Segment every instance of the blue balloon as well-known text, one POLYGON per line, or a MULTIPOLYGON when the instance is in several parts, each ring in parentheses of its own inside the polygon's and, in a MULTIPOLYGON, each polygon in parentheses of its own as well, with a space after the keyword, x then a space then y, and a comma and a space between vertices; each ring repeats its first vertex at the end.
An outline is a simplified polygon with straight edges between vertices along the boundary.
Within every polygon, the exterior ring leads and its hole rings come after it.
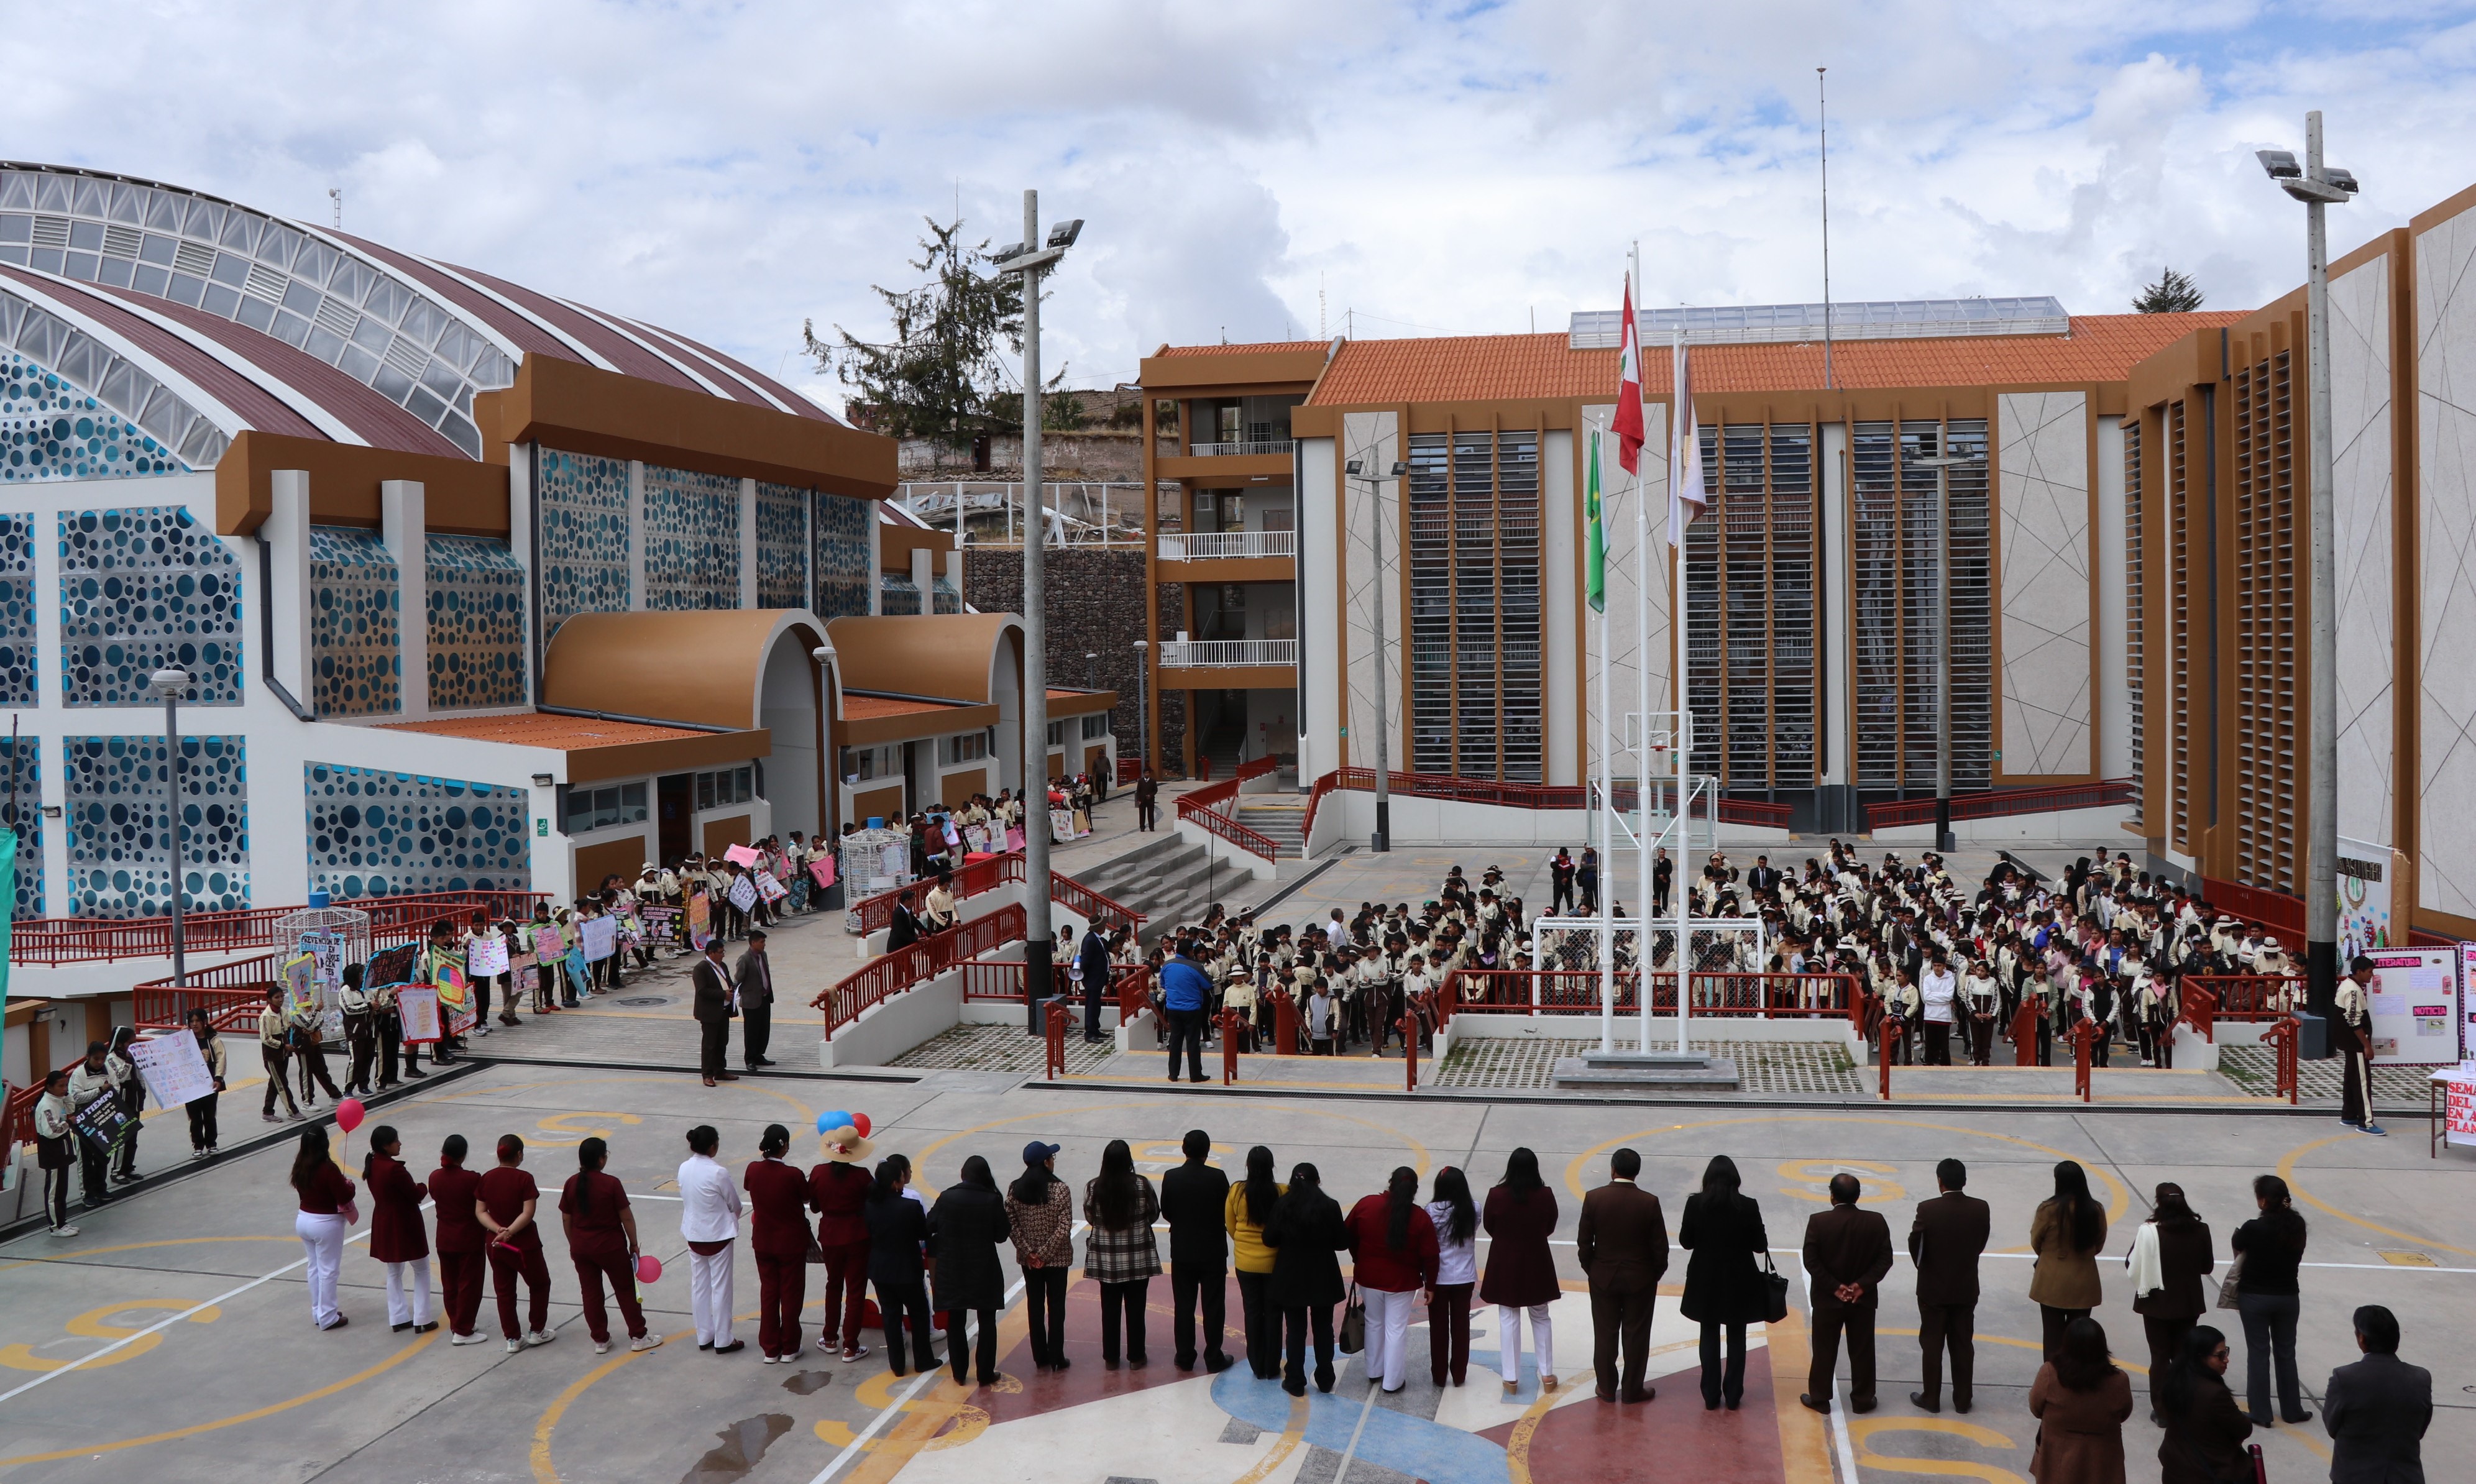
POLYGON ((818 1114, 817 1130, 821 1135, 854 1125, 853 1115, 846 1110, 827 1110, 818 1114))

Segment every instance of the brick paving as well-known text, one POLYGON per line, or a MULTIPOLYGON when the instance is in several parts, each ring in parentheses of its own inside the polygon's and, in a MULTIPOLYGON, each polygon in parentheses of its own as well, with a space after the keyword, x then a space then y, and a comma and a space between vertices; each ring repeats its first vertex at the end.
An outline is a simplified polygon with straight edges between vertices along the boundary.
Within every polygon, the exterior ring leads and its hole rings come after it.
MULTIPOLYGON (((894 1059, 892 1066, 909 1069, 962 1070, 1038 1074, 1044 1070, 1044 1044, 1015 1025, 961 1025, 928 1040, 894 1059)), ((1077 1074, 1098 1072, 1114 1053, 1114 1041, 1085 1044, 1078 1035, 1069 1038, 1066 1048, 1067 1071, 1077 1074)))
MULTIPOLYGON (((2398 1109, 2423 1112, 2429 1105, 2428 1068, 2376 1065, 2371 1069, 2372 1096, 2376 1109, 2398 1109)), ((2224 1046, 2219 1050, 2219 1072, 2250 1096, 2274 1098, 2274 1052, 2268 1046, 2224 1046)), ((2299 1063, 2299 1097, 2302 1101, 2322 1103, 2336 1109, 2341 1093, 2341 1063, 2337 1057, 2299 1063)))
MULTIPOLYGON (((1868 1088, 1844 1048, 1825 1044, 1693 1040, 1693 1049, 1736 1060, 1745 1093, 1843 1095, 1864 1094, 1868 1088)), ((1597 1041, 1531 1038, 1485 1038, 1457 1042, 1428 1085, 1443 1088, 1551 1089, 1554 1061, 1597 1047, 1597 1041)))

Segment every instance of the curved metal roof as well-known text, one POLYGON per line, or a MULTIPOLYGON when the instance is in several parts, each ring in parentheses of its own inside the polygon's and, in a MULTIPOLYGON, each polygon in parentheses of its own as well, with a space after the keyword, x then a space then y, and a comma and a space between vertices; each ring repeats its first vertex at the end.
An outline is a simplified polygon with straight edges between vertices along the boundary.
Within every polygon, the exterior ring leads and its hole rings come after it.
POLYGON ((541 354, 827 423, 836 419, 777 382, 683 335, 306 222, 284 220, 205 193, 123 175, 0 161, 0 350, 13 350, 145 430, 191 468, 208 468, 244 427, 425 454, 481 458, 483 442, 472 417, 474 396, 511 384, 522 357, 541 354))

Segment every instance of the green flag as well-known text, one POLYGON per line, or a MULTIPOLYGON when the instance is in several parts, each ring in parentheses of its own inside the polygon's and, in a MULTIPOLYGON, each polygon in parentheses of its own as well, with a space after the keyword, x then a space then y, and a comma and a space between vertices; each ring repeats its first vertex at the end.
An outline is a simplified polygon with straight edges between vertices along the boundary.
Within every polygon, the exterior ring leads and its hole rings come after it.
POLYGON ((1603 525, 1598 433, 1594 430, 1589 438, 1588 482, 1586 491, 1587 544, 1586 549, 1586 598, 1594 611, 1604 611, 1606 546, 1603 525))

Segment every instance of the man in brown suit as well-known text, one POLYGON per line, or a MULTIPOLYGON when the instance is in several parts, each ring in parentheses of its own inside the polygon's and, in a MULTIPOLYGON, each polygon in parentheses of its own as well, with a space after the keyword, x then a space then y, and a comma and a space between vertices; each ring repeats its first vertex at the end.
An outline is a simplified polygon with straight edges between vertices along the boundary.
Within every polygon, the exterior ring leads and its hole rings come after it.
POLYGON ((1595 1335, 1594 1356, 1597 1397, 1602 1402, 1652 1400, 1656 1389, 1645 1386, 1649 1334, 1658 1283, 1669 1266, 1670 1242, 1659 1199, 1635 1185, 1642 1160, 1636 1150, 1618 1149, 1610 1158, 1611 1181, 1585 1196, 1576 1232, 1577 1258, 1588 1278, 1595 1335), (1621 1340, 1623 1354, 1622 1382, 1620 1390, 1618 1358, 1621 1340))
POLYGON ((1907 1248, 1916 1266, 1923 1387, 1909 1397, 1913 1403, 1930 1413, 1939 1412, 1944 1351, 1949 1349, 1952 1401, 1955 1412, 1966 1413, 1971 1409, 1973 1372, 1973 1311, 1979 1296, 1979 1260, 1991 1233, 1988 1202, 1965 1195, 1966 1167, 1959 1159, 1945 1158, 1936 1167, 1940 1196, 1918 1204, 1907 1248))
POLYGON ((730 972, 724 959, 723 940, 719 935, 709 940, 692 973, 693 1012, 701 1030, 701 1069, 705 1086, 713 1086, 719 1081, 738 1080, 737 1075, 726 1070, 730 1022, 734 1013, 734 989, 730 972))
POLYGON ((1876 1406, 1874 1327, 1879 1282, 1892 1267, 1893 1251, 1884 1217, 1856 1208, 1861 1189, 1855 1176, 1842 1172, 1829 1181, 1830 1208, 1810 1218, 1801 1255, 1811 1282, 1812 1355, 1807 1392, 1798 1399, 1816 1412, 1828 1413, 1841 1336, 1845 1331, 1849 1352, 1852 1412, 1869 1413, 1876 1406))

